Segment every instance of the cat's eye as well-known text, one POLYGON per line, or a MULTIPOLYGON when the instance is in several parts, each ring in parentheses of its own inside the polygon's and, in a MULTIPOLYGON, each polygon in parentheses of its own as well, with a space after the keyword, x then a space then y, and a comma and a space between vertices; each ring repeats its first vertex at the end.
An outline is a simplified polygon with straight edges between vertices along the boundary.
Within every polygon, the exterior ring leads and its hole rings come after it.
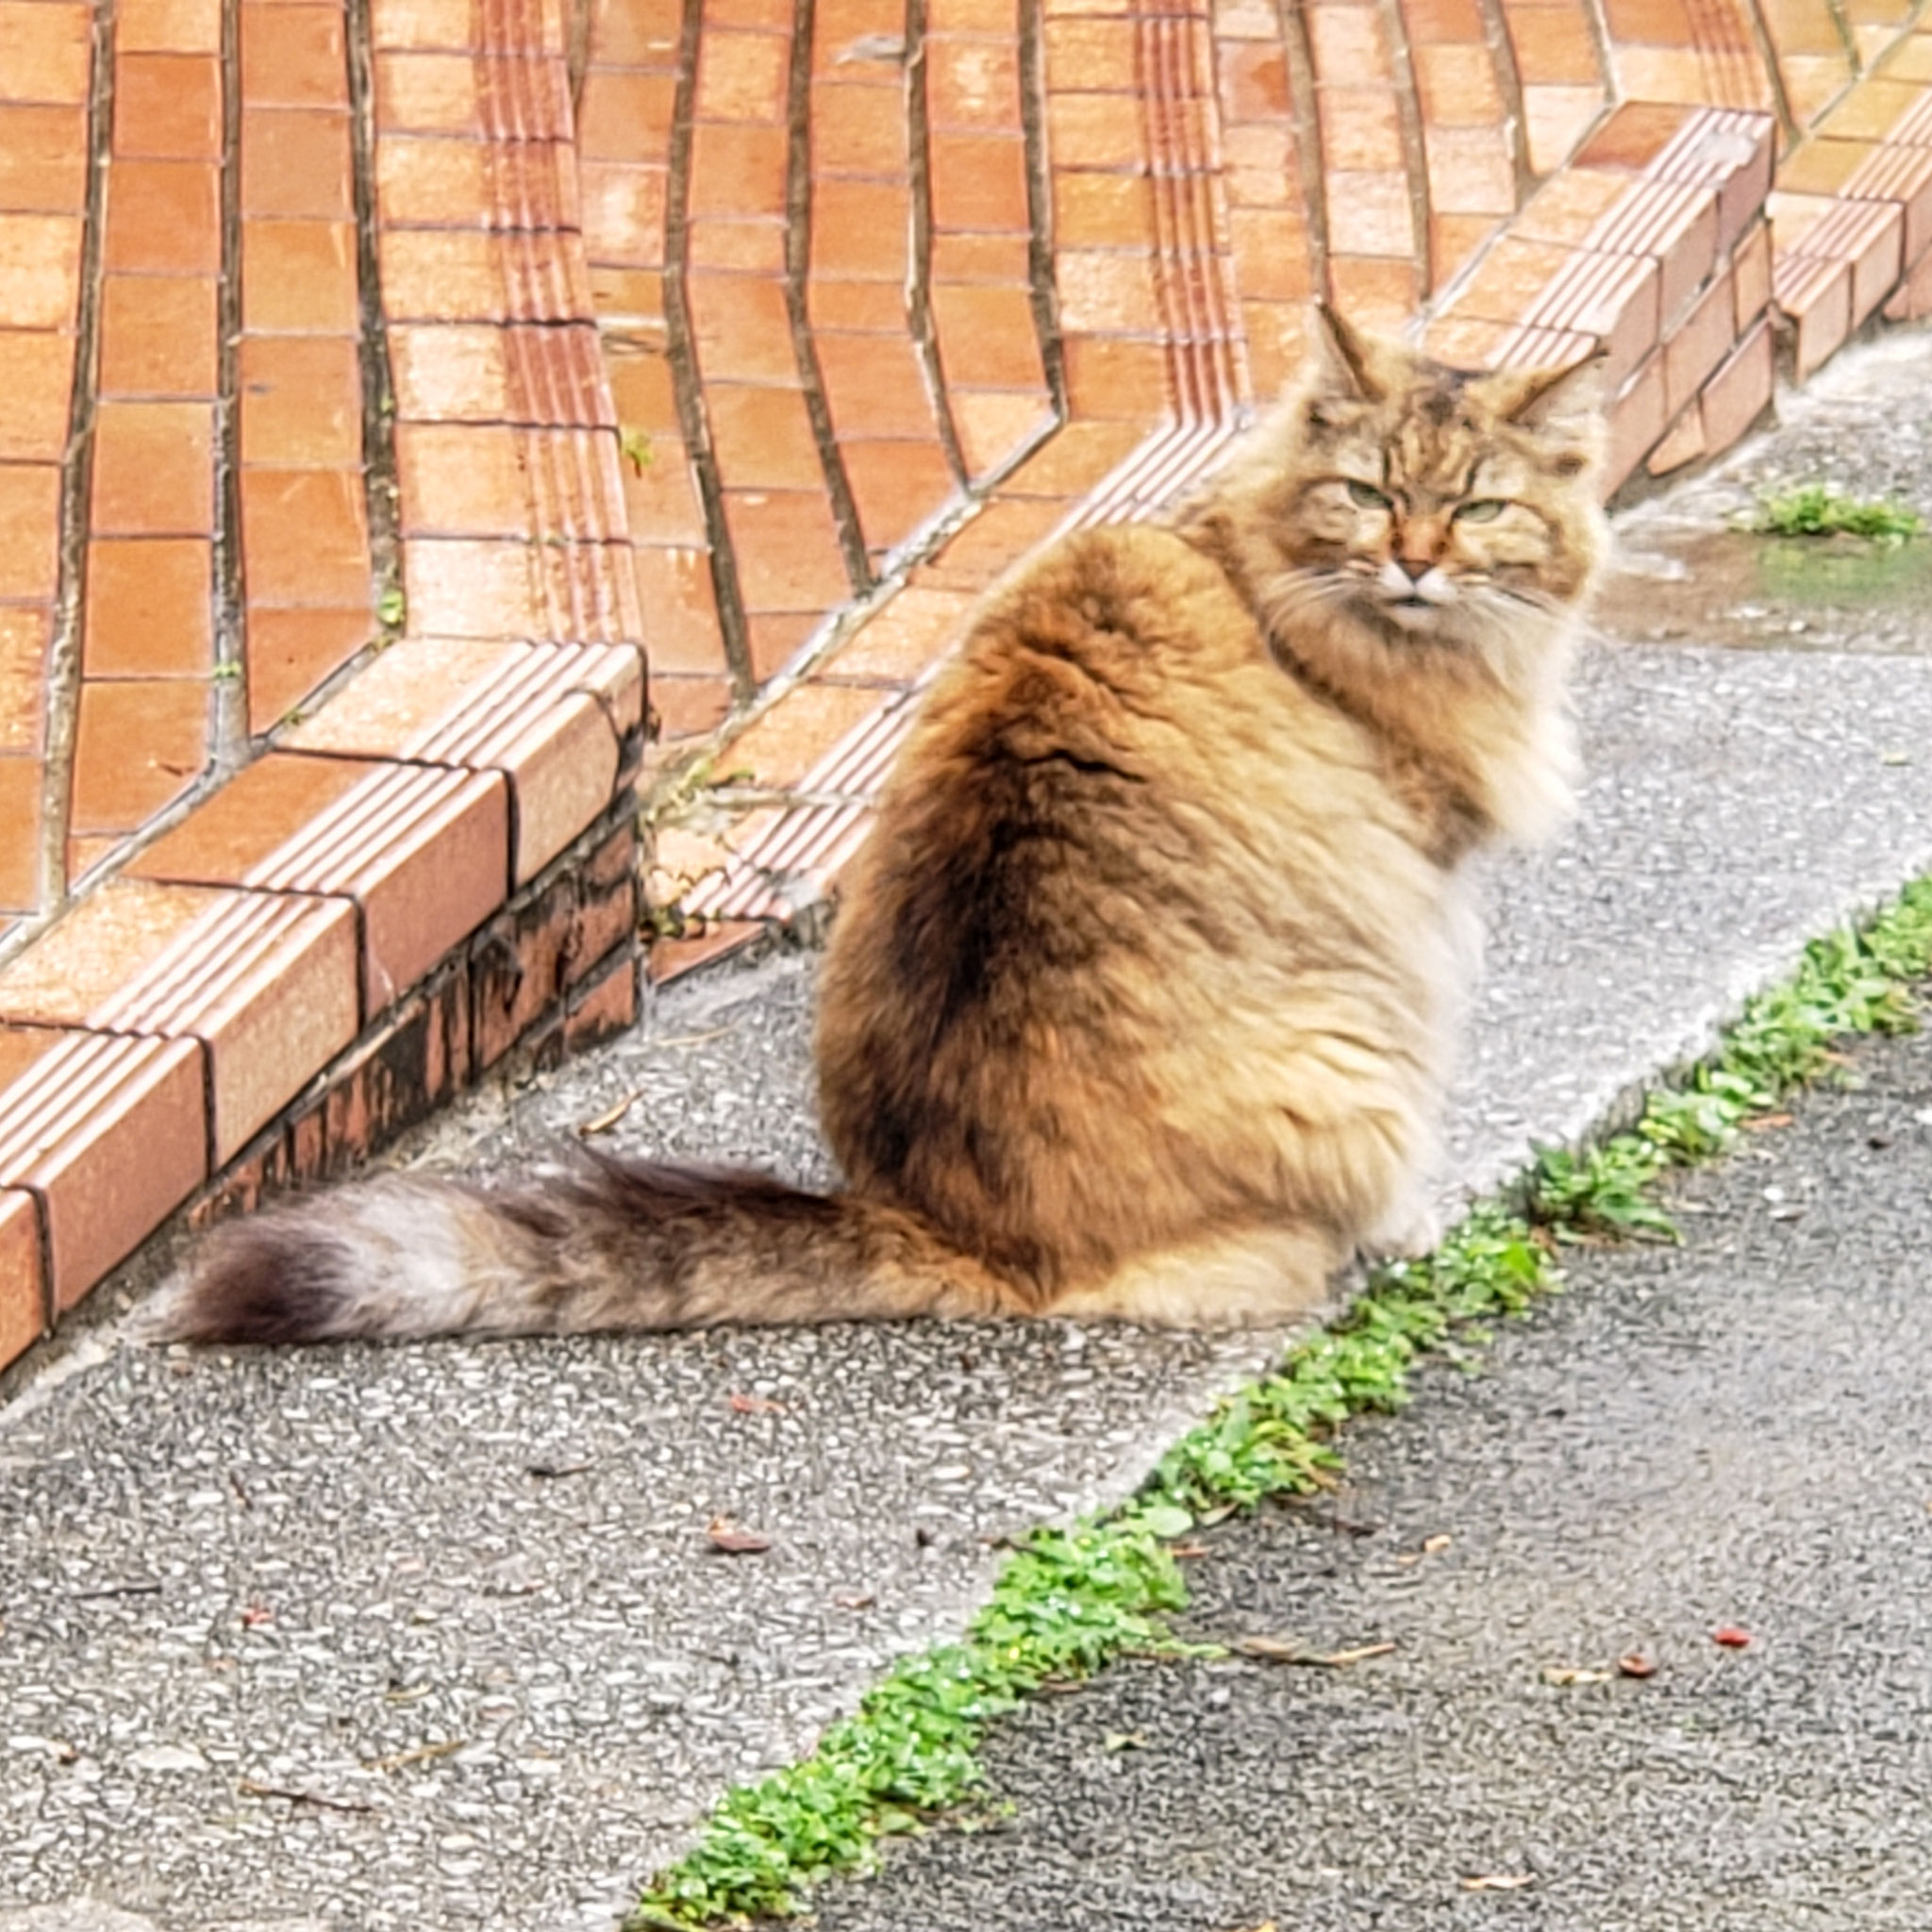
POLYGON ((1381 491, 1361 481, 1351 478, 1346 480, 1349 496, 1354 503, 1362 508, 1387 509, 1392 506, 1389 496, 1381 491))
POLYGON ((1502 501, 1494 499, 1478 499, 1463 503, 1455 511, 1456 519, 1474 523, 1486 523, 1495 520, 1507 506, 1502 501))

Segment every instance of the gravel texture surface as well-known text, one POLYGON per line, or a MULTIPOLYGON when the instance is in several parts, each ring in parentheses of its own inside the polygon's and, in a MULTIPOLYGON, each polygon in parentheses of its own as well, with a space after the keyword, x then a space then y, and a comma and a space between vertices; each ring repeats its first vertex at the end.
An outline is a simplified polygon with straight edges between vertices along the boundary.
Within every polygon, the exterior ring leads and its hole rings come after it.
MULTIPOLYGON (((3 1913, 92 1898, 172 1932, 461 1926, 547 1932, 603 1927, 729 1783, 797 1756, 893 1654, 952 1633, 982 1591, 1000 1532, 1120 1494, 1222 1387, 1266 1365, 1282 1339, 942 1326, 158 1357, 121 1346, 111 1316, 169 1263, 164 1242, 95 1297, 96 1320, 24 1378, 0 1420, 0 1932, 54 1926, 3 1913), (721 1515, 771 1538, 764 1555, 718 1556, 705 1531, 721 1515)), ((1452 1192, 1508 1172, 1531 1141, 1577 1132, 1659 1067, 1696 1049, 1748 987, 1789 963, 1804 938, 1932 862, 1932 662, 1922 658, 1600 644, 1581 686, 1591 776, 1579 829, 1553 855, 1500 866, 1491 887, 1492 949, 1453 1126, 1452 1192)), ((631 1100, 608 1144, 760 1161, 806 1180, 826 1177, 808 1097, 808 956, 706 974, 660 997, 636 1033, 533 1085, 487 1089, 399 1151, 396 1159, 487 1169, 554 1155, 579 1124, 631 1100)), ((1918 409, 1928 349, 1913 365, 1884 345, 1891 408, 1846 417, 1857 457, 1918 409)), ((1914 646, 1932 645, 1932 622, 1913 613, 1914 646)))
POLYGON ((1602 1252, 1574 1261, 1570 1294, 1506 1330, 1480 1377, 1433 1371, 1408 1414, 1350 1426, 1347 1480, 1332 1496, 1205 1533, 1187 1627, 1204 1640, 1273 1635, 1323 1653, 1391 1641, 1393 1653, 1326 1672, 1249 1660, 1126 1665, 1001 1727, 988 1755, 992 1784, 1011 1813, 985 1836, 941 1835, 894 1850, 879 1881, 821 1894, 820 1932, 981 1932, 989 1926, 1108 1932, 1322 1927, 1327 1932, 1573 1927, 1598 1932, 1924 1932, 1932 1866, 1924 1822, 1932 1789, 1932 1454, 1924 1426, 1932 1349, 1923 1318, 1924 1254, 1932 1247, 1932 1039, 1860 1048, 1845 1088, 1806 1097, 1795 1127, 1750 1138, 1739 1155, 1675 1186, 1684 1246, 1602 1252), (1616 1673, 1634 1655, 1656 1667, 1645 1679, 1616 1673), (1749 1637, 1738 1650, 1712 1640, 1726 1625, 1749 1637))

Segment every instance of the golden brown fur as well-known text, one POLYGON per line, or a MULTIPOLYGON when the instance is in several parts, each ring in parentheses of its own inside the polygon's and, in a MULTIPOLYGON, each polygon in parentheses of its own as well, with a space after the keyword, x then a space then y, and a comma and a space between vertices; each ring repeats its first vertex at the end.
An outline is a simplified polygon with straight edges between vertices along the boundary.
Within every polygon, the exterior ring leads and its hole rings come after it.
POLYGON ((276 1340, 352 1333, 500 1332, 950 1313, 1061 1313, 1206 1324, 1279 1319, 1314 1305, 1351 1249, 1422 1240, 1432 1139, 1474 949, 1460 865, 1482 843, 1545 833, 1568 806, 1572 752, 1561 703, 1571 622, 1600 549, 1589 375, 1462 375, 1357 336, 1328 317, 1326 358, 1308 383, 1169 525, 1095 528, 1062 541, 991 599, 935 687, 849 875, 822 985, 818 1046, 823 1120, 849 1190, 824 1200, 756 1177, 621 1164, 509 1196, 422 1182, 387 1182, 218 1234, 167 1318, 170 1333, 276 1340))

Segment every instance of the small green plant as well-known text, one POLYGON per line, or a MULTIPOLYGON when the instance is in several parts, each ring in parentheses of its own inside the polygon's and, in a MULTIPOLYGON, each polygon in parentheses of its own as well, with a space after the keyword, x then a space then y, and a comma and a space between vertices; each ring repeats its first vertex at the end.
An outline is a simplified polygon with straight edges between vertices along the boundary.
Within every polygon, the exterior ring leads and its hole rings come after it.
POLYGON ((1555 1255, 1564 1241, 1675 1235, 1655 1191, 1664 1173, 1721 1156, 1743 1125, 1834 1063, 1834 1040, 1914 1025, 1912 984, 1932 970, 1932 878, 1911 885, 1870 924, 1813 941, 1790 979, 1753 999, 1710 1056, 1651 1095, 1636 1126, 1578 1154, 1544 1150, 1522 1183, 1523 1213, 1495 1200, 1476 1205, 1428 1257, 1379 1265, 1344 1315, 1291 1350, 1278 1370, 1233 1392, 1167 1452, 1138 1495, 1118 1509, 1067 1527, 1037 1529, 1014 1550, 961 1641, 901 1661, 803 1762, 726 1794, 691 1852, 656 1879, 629 1924, 671 1932, 797 1913, 809 1886, 829 1874, 870 1869, 881 1841, 955 1810, 983 1787, 977 1746, 987 1725, 1048 1683, 1084 1678, 1124 1654, 1199 1652, 1173 1638, 1168 1619, 1187 1599, 1170 1544, 1205 1522, 1332 1485, 1342 1465, 1336 1436, 1352 1415, 1398 1409, 1411 1395, 1410 1371, 1428 1356, 1468 1358, 1487 1340, 1485 1323, 1520 1313, 1561 1286, 1555 1255))
POLYGON ((635 475, 641 477, 645 468, 655 461, 655 451, 650 436, 643 430, 628 425, 620 425, 619 445, 621 458, 629 463, 635 475))
POLYGON ((400 584, 391 583, 380 591, 375 604, 375 616, 383 630, 392 636, 401 632, 406 623, 407 613, 406 594, 400 584))
POLYGON ((1824 536, 1842 533, 1863 538, 1885 547, 1894 547, 1924 534, 1924 518, 1910 507, 1889 500, 1860 500, 1839 493, 1821 484, 1809 484, 1761 497, 1756 528, 1759 533, 1782 536, 1824 536))

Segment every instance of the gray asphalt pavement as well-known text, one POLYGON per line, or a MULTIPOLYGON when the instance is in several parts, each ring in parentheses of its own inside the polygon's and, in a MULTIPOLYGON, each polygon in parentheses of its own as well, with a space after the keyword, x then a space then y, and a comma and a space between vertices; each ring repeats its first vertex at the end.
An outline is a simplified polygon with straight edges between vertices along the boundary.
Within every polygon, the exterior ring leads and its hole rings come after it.
POLYGON ((1203 1640, 1272 1635, 1323 1653, 1392 1642, 1393 1652, 1332 1671, 1247 1660, 1124 1665, 1078 1693, 1043 1701, 997 1731, 989 1757, 993 1791, 1012 1807, 997 1828, 900 1846, 875 1883, 831 1888, 819 1900, 819 1932, 1225 1931, 1267 1925, 1354 1932, 1507 1927, 1647 1932, 1921 1932, 1932 1919, 1932 1444, 1926 1437, 1925 1263, 1932 1251, 1932 1037, 1859 1048, 1843 1087, 1805 1098, 1795 1126, 1753 1137, 1730 1160, 1676 1182, 1683 1246, 1580 1254, 1566 1296, 1506 1329, 1480 1376, 1433 1370, 1407 1415, 1350 1426, 1347 1481, 1331 1496, 1205 1532, 1186 1629, 1203 1640), (1647 1679, 1614 1674, 1631 1654, 1655 1664, 1647 1679), (1727 1625, 1750 1638, 1735 1650, 1712 1641, 1727 1625))
MULTIPOLYGON (((895 1654, 953 1634, 983 1591, 1001 1533, 1123 1494, 1223 1387, 1269 1364, 1283 1338, 947 1326, 158 1357, 122 1345, 115 1320, 170 1263, 164 1241, 100 1292, 77 1338, 15 1379, 0 1439, 0 1932, 42 1932, 27 1907, 132 1914, 115 1932, 362 1932, 489 1924, 499 1932, 603 1929, 730 1783, 796 1757, 895 1654), (763 1556, 720 1557, 704 1532, 721 1515, 772 1539, 763 1556)), ((1580 691, 1591 774, 1580 825, 1557 851, 1496 869, 1490 962, 1454 1119, 1448 1195, 1494 1181, 1540 1141, 1577 1134, 1665 1065, 1698 1049, 1747 989, 1788 966, 1805 938, 1932 864, 1932 621, 1920 598, 1841 601, 1830 648, 1741 649, 1765 594, 1794 594, 1788 574, 1770 589, 1725 590, 1707 613, 1713 643, 1603 641, 1589 653, 1580 691)), ((554 1076, 485 1090, 395 1153, 394 1161, 486 1170, 545 1156, 627 1098, 609 1145, 759 1161, 804 1179, 826 1177, 811 1113, 806 1046, 812 959, 795 955, 705 974, 659 998, 636 1032, 554 1076)), ((1795 410, 1796 425, 1738 459, 1746 483, 1795 461, 1855 489, 1874 477, 1932 508, 1932 464, 1914 427, 1932 371, 1932 338, 1910 337, 1837 364, 1795 410)), ((1726 518, 1721 478, 1630 522, 1653 578, 1726 518)))

